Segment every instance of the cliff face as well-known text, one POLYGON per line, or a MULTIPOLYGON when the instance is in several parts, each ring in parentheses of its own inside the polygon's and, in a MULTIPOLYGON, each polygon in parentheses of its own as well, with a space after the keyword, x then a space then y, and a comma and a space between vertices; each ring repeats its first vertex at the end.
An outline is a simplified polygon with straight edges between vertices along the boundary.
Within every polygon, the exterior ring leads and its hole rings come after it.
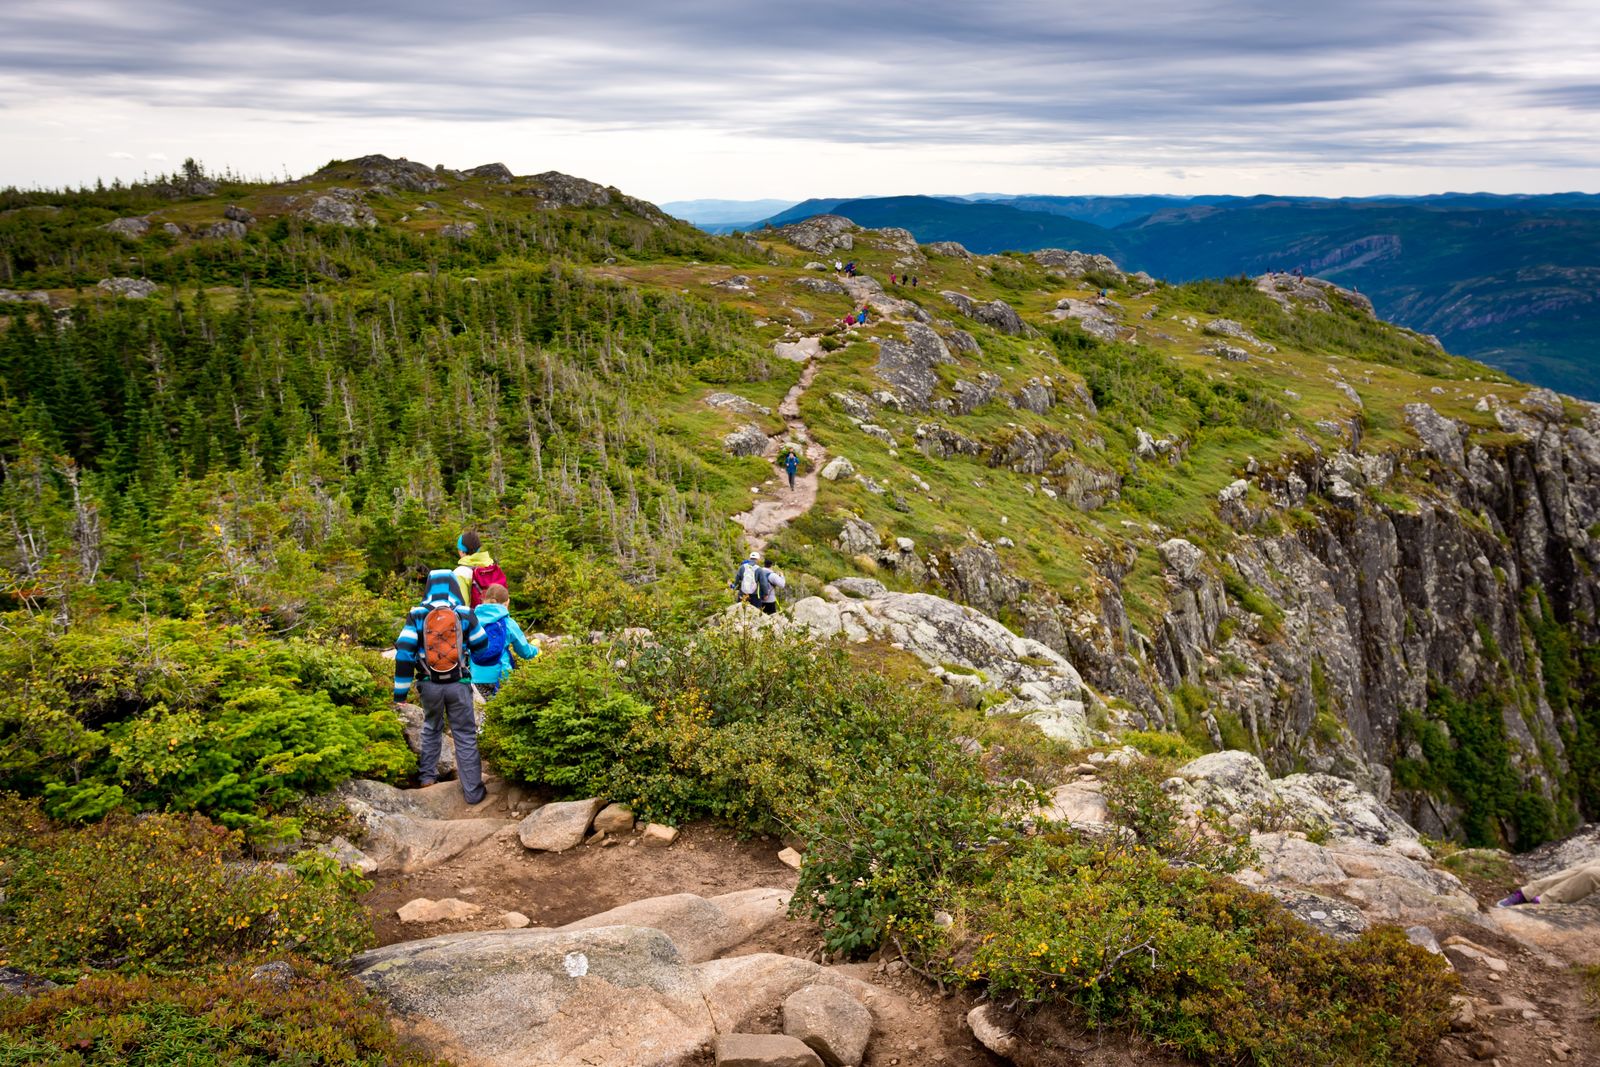
MULTIPOLYGON (((1068 655, 1091 684, 1139 709, 1124 716, 1132 724, 1174 728, 1195 717, 1218 744, 1247 740, 1279 774, 1305 768, 1352 777, 1392 800, 1421 831, 1439 835, 1460 831, 1464 813, 1452 790, 1437 782, 1394 781, 1396 762, 1424 765, 1427 758, 1406 713, 1430 721, 1430 682, 1455 699, 1486 698, 1502 721, 1506 751, 1520 788, 1549 802, 1554 832, 1577 822, 1580 804, 1566 741, 1582 728, 1569 707, 1553 707, 1547 696, 1538 622, 1580 645, 1595 642, 1600 546, 1590 535, 1600 515, 1600 408, 1572 404, 1575 419, 1555 394, 1535 392, 1521 406, 1496 412, 1501 432, 1470 432, 1421 403, 1405 410, 1421 448, 1320 453, 1256 473, 1222 492, 1218 514, 1242 536, 1217 555, 1177 538, 1160 546, 1169 601, 1158 628, 1148 636, 1131 626, 1123 582, 1132 560, 1117 556, 1101 562, 1098 618, 1070 608, 1052 592, 1005 577, 995 553, 976 547, 953 554, 944 577, 952 592, 988 610, 1013 610, 1026 634, 1068 655)), ((1509 821, 1502 831, 1512 842, 1528 833, 1509 821)))

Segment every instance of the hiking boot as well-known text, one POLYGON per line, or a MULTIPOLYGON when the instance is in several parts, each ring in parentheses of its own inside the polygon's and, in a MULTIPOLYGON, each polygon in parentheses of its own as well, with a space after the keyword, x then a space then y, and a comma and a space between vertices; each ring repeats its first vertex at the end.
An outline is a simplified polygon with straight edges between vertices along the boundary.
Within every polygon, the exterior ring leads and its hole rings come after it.
POLYGON ((1497 902, 1496 906, 1502 908, 1507 908, 1532 903, 1537 903, 1537 899, 1530 900, 1524 895, 1520 889, 1516 889, 1512 894, 1497 902))

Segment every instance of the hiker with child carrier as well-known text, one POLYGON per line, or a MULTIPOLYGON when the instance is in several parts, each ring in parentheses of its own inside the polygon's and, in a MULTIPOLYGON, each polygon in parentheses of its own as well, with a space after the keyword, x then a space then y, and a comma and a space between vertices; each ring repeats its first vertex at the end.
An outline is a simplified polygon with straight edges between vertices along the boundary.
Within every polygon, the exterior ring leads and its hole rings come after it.
POLYGON ((776 614, 778 593, 787 583, 781 574, 762 565, 760 552, 752 551, 746 559, 739 564, 729 585, 738 599, 743 600, 766 614, 776 614))
POLYGON ((430 570, 422 602, 409 611, 395 646, 394 702, 403 704, 414 690, 424 712, 419 759, 419 779, 424 787, 436 783, 444 730, 448 729, 455 745, 457 774, 467 804, 480 803, 486 795, 478 749, 478 728, 473 685, 486 698, 495 694, 517 656, 529 660, 539 653, 508 613, 509 594, 504 573, 482 547, 478 534, 467 530, 456 544, 462 558, 456 568, 430 570))

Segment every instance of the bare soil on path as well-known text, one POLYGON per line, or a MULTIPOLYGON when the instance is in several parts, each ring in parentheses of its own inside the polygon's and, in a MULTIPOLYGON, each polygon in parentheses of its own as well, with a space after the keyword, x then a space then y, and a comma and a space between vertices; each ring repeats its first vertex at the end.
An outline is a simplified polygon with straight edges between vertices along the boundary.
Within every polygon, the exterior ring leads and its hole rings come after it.
POLYGON ((780 469, 759 488, 759 494, 749 510, 732 517, 744 530, 749 551, 763 551, 771 538, 795 519, 809 511, 817 500, 819 472, 827 457, 825 450, 810 438, 809 431, 800 416, 799 401, 815 378, 819 365, 815 358, 807 362, 796 385, 789 390, 778 409, 787 424, 787 433, 770 438, 764 457, 775 464, 784 441, 793 440, 802 446, 806 460, 803 470, 797 473, 794 490, 788 488, 786 475, 780 469))

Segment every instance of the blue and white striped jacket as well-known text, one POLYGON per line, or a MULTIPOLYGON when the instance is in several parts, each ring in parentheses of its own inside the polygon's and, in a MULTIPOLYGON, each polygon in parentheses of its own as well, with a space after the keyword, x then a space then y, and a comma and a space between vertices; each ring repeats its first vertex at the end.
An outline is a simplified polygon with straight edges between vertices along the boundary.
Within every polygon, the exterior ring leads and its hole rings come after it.
MULTIPOLYGON (((396 642, 394 698, 397 702, 405 700, 409 693, 418 668, 420 639, 425 619, 429 612, 440 606, 453 606, 465 637, 465 651, 469 654, 487 646, 488 637, 471 610, 462 603, 458 584, 453 571, 446 569, 436 569, 429 572, 426 592, 423 602, 409 612, 396 642)), ((471 684, 470 672, 464 665, 461 680, 462 684, 471 684)))

